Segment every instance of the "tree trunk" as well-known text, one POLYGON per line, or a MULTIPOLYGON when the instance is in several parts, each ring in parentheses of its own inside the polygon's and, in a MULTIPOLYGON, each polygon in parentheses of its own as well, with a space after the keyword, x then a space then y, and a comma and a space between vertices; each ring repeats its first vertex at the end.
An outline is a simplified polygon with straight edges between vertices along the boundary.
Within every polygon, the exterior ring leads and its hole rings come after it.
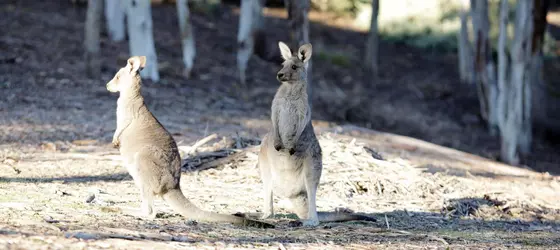
POLYGON ((479 98, 482 117, 487 121, 489 130, 491 134, 495 134, 498 121, 496 113, 497 89, 495 77, 495 68, 491 56, 491 49, 489 39, 488 0, 471 0, 471 12, 473 23, 475 47, 475 58, 474 62, 475 76, 474 78, 477 84, 477 90, 479 98))
MULTIPOLYGON (((302 45, 310 42, 309 35, 309 27, 308 12, 310 8, 310 0, 284 0, 286 7, 288 11, 288 18, 290 23, 292 44, 296 44, 298 48, 302 45)), ((311 108, 312 106, 312 63, 313 59, 312 58, 308 61, 307 76, 307 91, 309 96, 308 101, 311 108)))
POLYGON ((515 164, 519 163, 520 143, 527 139, 522 139, 527 128, 526 125, 527 119, 530 124, 530 95, 531 95, 529 82, 530 78, 527 73, 530 65, 532 26, 532 3, 529 1, 518 1, 516 10, 515 31, 514 40, 511 49, 511 60, 512 66, 511 71, 510 86, 507 91, 507 106, 505 124, 505 128, 502 134, 502 160, 511 164, 515 164))
POLYGON ((103 6, 103 2, 98 0, 90 0, 88 4, 85 25, 85 38, 84 42, 85 50, 86 72, 89 77, 99 77, 101 70, 100 45, 101 18, 103 6))
POLYGON ((125 39, 125 11, 122 5, 123 4, 121 0, 105 0, 105 8, 106 28, 109 34, 110 39, 113 41, 121 41, 125 39))
POLYGON ((195 41, 193 32, 193 28, 190 19, 190 14, 187 0, 176 0, 176 3, 178 15, 178 19, 181 37, 182 44, 184 68, 183 75, 187 78, 189 78, 193 67, 193 64, 196 53, 195 41))
POLYGON ((366 46, 366 55, 365 62, 368 67, 369 65, 372 75, 372 77, 374 84, 377 80, 379 69, 379 57, 378 53, 379 49, 378 24, 379 0, 372 0, 372 15, 371 20, 370 29, 366 46))
POLYGON ((465 6, 465 8, 460 15, 461 24, 460 28, 460 32, 458 34, 458 51, 459 61, 458 63, 461 82, 468 84, 474 83, 473 76, 473 58, 472 60, 473 50, 471 44, 469 40, 468 27, 468 13, 465 6))
POLYGON ((510 87, 507 76, 509 66, 507 52, 507 39, 508 33, 507 31, 509 7, 508 0, 500 0, 500 8, 499 31, 498 46, 497 50, 498 54, 498 99, 497 104, 498 124, 500 131, 504 131, 505 127, 505 123, 507 107, 507 91, 510 87))
POLYGON ((152 21, 150 0, 126 0, 126 7, 130 52, 131 56, 146 56, 147 58, 146 67, 141 72, 141 76, 144 78, 149 78, 155 82, 159 81, 158 66, 152 28, 152 21))
POLYGON ((542 49, 547 22, 546 17, 549 6, 549 0, 533 0, 533 10, 532 25, 531 48, 530 67, 527 68, 528 72, 528 83, 526 87, 528 90, 525 94, 524 117, 522 125, 522 132, 520 136, 519 149, 521 154, 525 155, 530 153, 532 141, 532 110, 536 110, 541 114, 546 111, 546 98, 541 98, 534 102, 532 100, 532 95, 538 91, 533 91, 534 88, 540 88, 545 86, 542 69, 543 63, 543 58, 542 49), (536 106, 532 107, 533 103, 536 106))
POLYGON ((239 21, 239 27, 237 39, 238 46, 237 57, 237 63, 239 74, 239 79, 242 85, 246 85, 246 71, 249 60, 254 51, 256 39, 258 35, 263 35, 262 27, 263 27, 262 9, 265 3, 265 0, 241 0, 241 9, 239 21))

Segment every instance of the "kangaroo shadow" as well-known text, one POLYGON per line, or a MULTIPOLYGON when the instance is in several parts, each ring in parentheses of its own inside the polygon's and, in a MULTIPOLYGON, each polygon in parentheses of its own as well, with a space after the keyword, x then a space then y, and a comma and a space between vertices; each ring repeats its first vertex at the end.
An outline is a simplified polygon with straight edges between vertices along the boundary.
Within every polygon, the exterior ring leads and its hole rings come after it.
MULTIPOLYGON (((560 226, 560 220, 543 220, 544 213, 556 214, 560 211, 538 211, 538 209, 524 208, 509 206, 504 202, 485 197, 478 197, 472 198, 467 197, 446 201, 440 212, 433 212, 398 210, 389 212, 361 214, 378 219, 376 222, 366 221, 354 221, 321 223, 317 228, 320 233, 311 233, 317 241, 333 241, 337 245, 373 243, 380 240, 399 241, 432 241, 436 239, 450 244, 468 242, 493 242, 492 237, 479 236, 496 234, 501 236, 504 241, 526 245, 537 245, 556 244, 560 243, 560 235, 554 233, 560 226), (526 232, 547 232, 541 235, 530 235, 526 232)), ((308 230, 304 227, 294 226, 293 220, 298 218, 292 214, 278 214, 275 219, 280 228, 292 228, 289 230, 308 230)), ((266 239, 271 241, 288 242, 297 242, 301 240, 295 233, 290 236, 280 235, 266 239)), ((235 239, 241 241, 256 242, 251 237, 235 239)))

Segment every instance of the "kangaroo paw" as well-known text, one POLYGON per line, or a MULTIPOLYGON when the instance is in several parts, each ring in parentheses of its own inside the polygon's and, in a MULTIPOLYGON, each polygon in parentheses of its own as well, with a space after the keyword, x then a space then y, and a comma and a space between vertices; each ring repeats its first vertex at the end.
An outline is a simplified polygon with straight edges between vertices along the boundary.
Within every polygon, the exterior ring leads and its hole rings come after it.
POLYGON ((118 140, 114 140, 113 139, 112 144, 114 148, 119 148, 120 146, 120 142, 118 140))
POLYGON ((314 227, 319 225, 319 221, 317 220, 303 220, 301 221, 303 226, 306 227, 314 227))
POLYGON ((275 150, 278 151, 282 150, 283 148, 281 144, 277 144, 275 145, 274 146, 275 150))
POLYGON ((289 154, 292 155, 294 154, 296 150, 294 149, 296 148, 293 148, 289 149, 289 154))

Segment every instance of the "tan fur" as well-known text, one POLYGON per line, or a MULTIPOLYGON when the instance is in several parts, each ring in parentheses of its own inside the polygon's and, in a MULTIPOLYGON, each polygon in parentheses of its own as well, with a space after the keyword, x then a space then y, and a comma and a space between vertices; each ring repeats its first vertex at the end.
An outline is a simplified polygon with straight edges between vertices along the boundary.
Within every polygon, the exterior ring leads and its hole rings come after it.
POLYGON ((269 228, 273 225, 236 216, 215 213, 199 209, 184 196, 180 188, 181 166, 181 160, 176 143, 169 133, 148 109, 141 94, 141 80, 139 72, 145 65, 145 56, 137 56, 129 58, 126 67, 120 69, 113 79, 107 85, 107 89, 112 92, 120 92, 117 109, 117 127, 113 139, 113 145, 118 146, 125 165, 141 192, 143 214, 150 218, 154 218, 156 214, 153 207, 153 201, 156 196, 162 197, 173 209, 188 219, 209 222, 229 222, 234 224, 269 228))
POLYGON ((273 194, 289 199, 292 204, 293 210, 305 226, 316 226, 322 221, 374 220, 373 218, 349 213, 317 213, 316 208, 316 192, 319 184, 322 171, 322 151, 313 129, 307 91, 306 72, 307 63, 313 53, 311 44, 302 45, 299 49, 297 56, 293 56, 288 46, 280 41, 279 45, 282 56, 284 58, 283 67, 277 74, 277 78, 281 83, 272 103, 271 113, 272 129, 262 140, 258 161, 261 177, 264 187, 264 199, 263 218, 267 218, 273 215, 273 194))

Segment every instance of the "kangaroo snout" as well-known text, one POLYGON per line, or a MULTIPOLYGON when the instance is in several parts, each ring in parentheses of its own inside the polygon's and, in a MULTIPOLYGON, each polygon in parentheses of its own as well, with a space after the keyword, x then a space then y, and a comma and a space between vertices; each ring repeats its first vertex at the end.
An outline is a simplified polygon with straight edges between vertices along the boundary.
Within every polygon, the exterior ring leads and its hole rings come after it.
POLYGON ((281 82, 287 82, 291 80, 292 79, 289 79, 291 75, 288 71, 288 73, 285 72, 285 70, 282 70, 277 73, 277 80, 281 82))
POLYGON ((117 89, 113 81, 112 80, 106 84, 106 89, 110 92, 117 92, 117 89))

